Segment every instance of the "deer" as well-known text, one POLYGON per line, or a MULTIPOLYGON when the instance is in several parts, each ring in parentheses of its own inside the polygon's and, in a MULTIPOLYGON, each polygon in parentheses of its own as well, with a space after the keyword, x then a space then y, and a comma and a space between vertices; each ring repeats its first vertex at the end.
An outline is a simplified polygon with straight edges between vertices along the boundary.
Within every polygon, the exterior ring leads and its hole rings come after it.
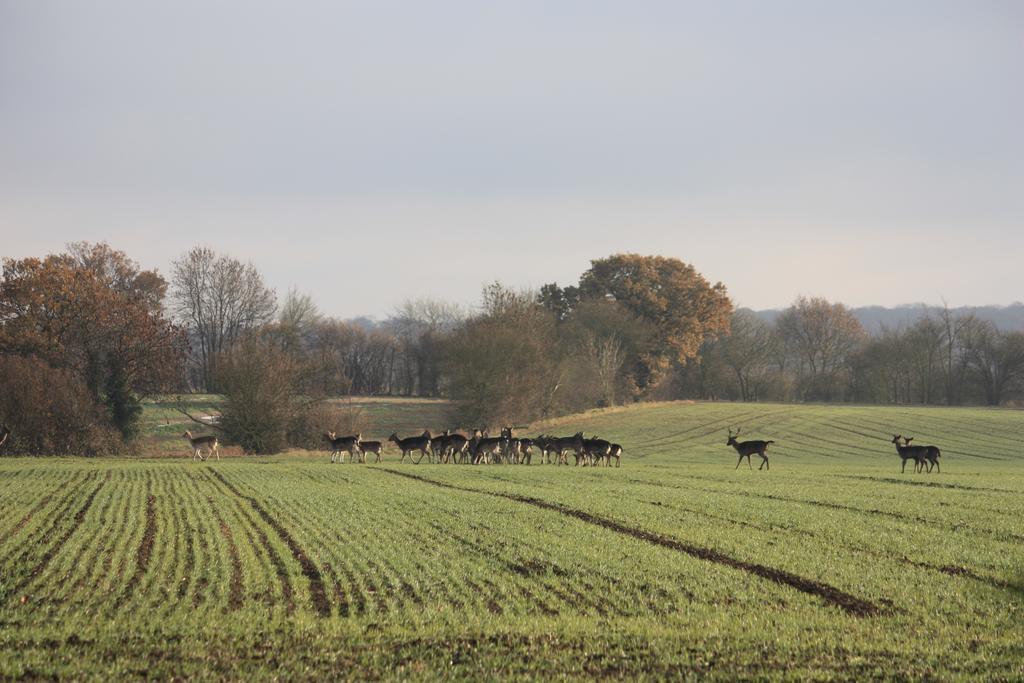
MULTIPOLYGON (((592 438, 583 440, 582 459, 583 464, 595 465, 602 460, 609 456, 612 444, 606 440, 597 438, 596 435, 592 438)), ((578 457, 576 465, 580 464, 581 458, 578 457)))
POLYGON ((204 462, 206 458, 201 455, 202 450, 207 449, 209 452, 209 458, 216 454, 218 462, 220 460, 219 453, 219 446, 218 437, 214 435, 209 435, 194 437, 190 431, 186 431, 182 436, 188 440, 193 450, 193 462, 198 458, 204 462))
POLYGON ((430 457, 431 439, 430 431, 425 431, 422 435, 403 438, 398 438, 397 433, 393 433, 388 440, 396 444, 402 452, 402 457, 400 462, 404 462, 405 457, 408 455, 414 464, 418 464, 424 455, 430 457), (420 452, 420 457, 414 461, 412 454, 415 450, 420 452))
POLYGON ((11 431, 5 423, 0 428, 0 448, 4 445, 8 439, 11 433, 11 431))
POLYGON ((769 445, 775 443, 774 441, 755 440, 740 442, 735 439, 741 433, 739 427, 734 435, 730 427, 728 438, 726 445, 734 447, 739 454, 739 458, 735 469, 737 469, 745 456, 748 461, 748 467, 752 469, 750 458, 751 454, 758 454, 762 459, 759 471, 766 466, 770 471, 770 466, 766 452, 769 445))
POLYGON ((447 463, 450 457, 456 463, 461 462, 465 457, 467 453, 470 440, 461 434, 455 433, 451 433, 450 430, 445 430, 441 437, 440 448, 442 460, 447 463))
POLYGON ((495 456, 496 460, 500 459, 503 449, 507 448, 507 443, 508 439, 504 436, 496 437, 489 437, 486 430, 482 431, 478 429, 474 431, 474 436, 469 446, 473 464, 489 464, 491 460, 491 456, 495 456))
POLYGON ((512 446, 512 450, 520 464, 531 464, 532 460, 532 454, 531 450, 535 443, 534 439, 526 438, 513 439, 512 446))
POLYGON ((448 437, 450 436, 450 430, 447 429, 439 435, 431 438, 430 448, 432 456, 432 460, 435 459, 439 464, 447 454, 448 437))
POLYGON ((578 462, 583 453, 584 443, 583 432, 578 432, 570 437, 550 437, 548 441, 548 448, 557 454, 559 465, 563 464, 568 465, 566 453, 570 451, 574 452, 578 462))
POLYGON ((352 459, 354 460, 360 457, 361 451, 359 443, 361 439, 361 434, 349 436, 337 437, 335 432, 331 431, 324 434, 325 439, 330 443, 331 463, 338 461, 344 464, 344 454, 348 452, 352 459))
POLYGON ((554 437, 542 434, 533 441, 541 450, 541 464, 550 464, 554 462, 554 458, 557 457, 557 449, 554 443, 554 437))
POLYGON ((900 441, 903 437, 900 435, 893 435, 892 442, 896 447, 898 455, 902 460, 901 473, 905 473, 905 467, 907 460, 914 460, 914 472, 923 471, 925 462, 927 457, 927 451, 928 447, 920 446, 910 446, 908 440, 907 445, 901 445, 900 441))
MULTIPOLYGON (((940 474, 939 459, 941 455, 940 448, 933 446, 921 446, 917 448, 923 448, 927 449, 924 455, 924 460, 920 463, 922 470, 927 463, 927 472, 930 473, 934 466, 940 474)), ((903 437, 905 447, 910 445, 915 437, 903 437)))
POLYGON ((360 440, 358 443, 359 449, 362 455, 362 462, 365 462, 365 454, 368 452, 373 453, 377 456, 375 462, 382 462, 382 453, 383 445, 381 441, 364 441, 360 440))
POLYGON ((611 466, 611 458, 615 458, 616 463, 615 467, 620 467, 621 461, 621 456, 623 452, 623 447, 618 444, 612 444, 608 455, 606 458, 606 462, 609 467, 611 466))

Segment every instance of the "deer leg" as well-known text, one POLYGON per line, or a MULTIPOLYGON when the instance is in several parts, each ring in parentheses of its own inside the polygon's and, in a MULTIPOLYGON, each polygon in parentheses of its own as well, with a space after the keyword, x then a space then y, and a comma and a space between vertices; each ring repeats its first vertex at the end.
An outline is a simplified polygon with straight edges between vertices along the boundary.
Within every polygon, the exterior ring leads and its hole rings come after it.
POLYGON ((751 456, 748 454, 746 457, 748 461, 748 467, 751 471, 752 469, 751 456))
POLYGON ((733 470, 738 469, 738 468, 742 462, 743 457, 744 456, 740 455, 736 466, 733 470))
POLYGON ((901 473, 905 473, 905 469, 906 459, 903 459, 902 462, 901 473))

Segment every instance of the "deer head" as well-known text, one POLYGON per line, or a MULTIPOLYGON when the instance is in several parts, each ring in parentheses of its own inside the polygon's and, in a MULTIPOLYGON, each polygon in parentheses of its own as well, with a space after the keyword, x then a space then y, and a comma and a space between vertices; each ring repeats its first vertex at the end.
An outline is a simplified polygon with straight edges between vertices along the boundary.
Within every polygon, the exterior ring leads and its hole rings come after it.
POLYGON ((737 429, 735 434, 733 434, 731 428, 728 428, 728 437, 726 445, 729 446, 734 446, 737 444, 736 437, 739 435, 741 428, 737 429))
POLYGON ((899 441, 903 438, 902 436, 897 434, 898 435, 893 435, 892 442, 894 444, 898 446, 900 445, 899 441))

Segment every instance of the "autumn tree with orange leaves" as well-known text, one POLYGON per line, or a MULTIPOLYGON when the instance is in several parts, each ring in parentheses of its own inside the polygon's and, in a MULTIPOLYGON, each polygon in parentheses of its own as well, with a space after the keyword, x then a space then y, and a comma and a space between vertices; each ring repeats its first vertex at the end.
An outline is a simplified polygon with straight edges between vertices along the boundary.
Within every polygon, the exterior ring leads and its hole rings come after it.
POLYGON ((655 386, 665 375, 673 363, 685 363, 697 357, 702 344, 709 339, 728 332, 733 307, 723 283, 712 284, 693 267, 676 258, 633 254, 617 254, 592 261, 591 266, 580 278, 578 287, 559 288, 555 285, 545 285, 540 292, 540 302, 555 313, 560 319, 570 320, 580 303, 590 300, 614 301, 654 329, 654 338, 643 353, 633 360, 632 375, 639 395, 655 386))
POLYGON ((162 305, 167 283, 155 271, 144 271, 123 253, 103 244, 70 244, 68 252, 41 258, 5 259, 0 284, 0 354, 38 358, 51 368, 65 370, 78 379, 105 410, 108 421, 125 439, 135 436, 141 412, 140 397, 176 386, 181 380, 186 340, 180 330, 163 316, 162 305))

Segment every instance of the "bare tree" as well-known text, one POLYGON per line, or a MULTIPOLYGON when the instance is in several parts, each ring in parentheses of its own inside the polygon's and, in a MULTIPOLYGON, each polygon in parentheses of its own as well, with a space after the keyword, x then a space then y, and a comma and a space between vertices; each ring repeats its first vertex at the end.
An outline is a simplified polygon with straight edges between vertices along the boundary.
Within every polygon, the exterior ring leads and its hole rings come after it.
POLYGON ((1024 378, 1024 332, 1000 332, 989 322, 979 327, 968 348, 971 367, 983 392, 984 400, 990 405, 999 405, 1006 398, 1008 391, 1014 383, 1024 378))
POLYGON ((965 340, 972 337, 980 322, 973 313, 957 315, 952 312, 946 303, 939 314, 940 321, 944 329, 943 346, 943 368, 946 403, 950 405, 960 404, 963 400, 963 388, 969 364, 968 356, 965 350, 965 340))
POLYGON ((195 247, 173 263, 173 311, 189 332, 200 373, 199 380, 203 388, 210 391, 214 386, 214 365, 216 356, 232 349, 245 333, 268 323, 272 320, 277 307, 275 293, 265 285, 262 277, 254 266, 214 252, 207 247, 195 247))
POLYGON ((850 311, 841 303, 831 303, 822 298, 808 298, 801 296, 777 320, 778 329, 797 359, 802 398, 806 400, 813 398, 831 400, 836 392, 836 375, 845 365, 847 358, 865 338, 864 330, 850 311))
POLYGON ((395 349, 396 383, 399 393, 410 395, 414 394, 436 396, 440 393, 441 370, 443 359, 443 339, 465 318, 465 313, 456 305, 432 299, 408 299, 399 307, 384 324, 384 328, 393 334, 396 345, 395 349))
POLYGON ((742 401, 758 400, 759 391, 766 382, 773 356, 776 350, 776 337, 770 325, 759 318, 751 310, 739 309, 732 315, 729 335, 720 338, 715 349, 736 376, 742 401))
POLYGON ((618 383, 619 373, 623 366, 626 356, 624 346, 620 338, 614 334, 599 335, 588 331, 585 336, 582 346, 583 355, 587 358, 591 369, 597 379, 601 393, 601 401, 604 406, 614 406, 616 402, 616 388, 618 383))

